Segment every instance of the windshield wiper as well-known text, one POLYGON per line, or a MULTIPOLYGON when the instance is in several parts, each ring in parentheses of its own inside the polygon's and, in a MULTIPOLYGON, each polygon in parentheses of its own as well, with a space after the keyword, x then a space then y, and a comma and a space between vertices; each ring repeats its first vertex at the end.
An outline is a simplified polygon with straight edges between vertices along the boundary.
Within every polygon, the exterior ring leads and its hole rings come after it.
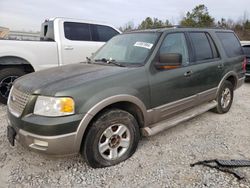
POLYGON ((125 66, 119 63, 113 59, 110 59, 103 58, 99 59, 95 59, 95 62, 104 62, 108 64, 112 64, 120 67, 125 67, 125 66))
POLYGON ((91 58, 90 59, 87 55, 86 58, 88 64, 92 63, 91 58))

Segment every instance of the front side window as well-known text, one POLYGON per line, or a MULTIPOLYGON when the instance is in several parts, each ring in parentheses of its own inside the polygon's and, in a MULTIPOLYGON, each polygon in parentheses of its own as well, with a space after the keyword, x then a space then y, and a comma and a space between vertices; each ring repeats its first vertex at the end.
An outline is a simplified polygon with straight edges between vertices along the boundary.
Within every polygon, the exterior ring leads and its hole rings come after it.
POLYGON ((213 59, 213 54, 212 50, 210 46, 210 44, 206 35, 206 33, 202 32, 193 32, 191 33, 190 34, 190 39, 191 39, 194 50, 195 55, 196 59, 196 61, 199 61, 213 59))
POLYGON ((182 55, 182 64, 184 65, 188 64, 188 58, 189 60, 188 54, 188 50, 186 42, 186 39, 184 33, 174 33, 172 34, 168 34, 162 43, 160 50, 160 53, 177 53, 181 55, 182 55))
POLYGON ((68 40, 81 41, 91 41, 90 25, 89 24, 81 23, 68 22, 64 22, 64 28, 65 38, 70 39, 68 40))
POLYGON ((130 33, 126 34, 118 35, 114 37, 110 40, 94 55, 93 60, 97 61, 101 59, 114 60, 117 62, 125 64, 143 64, 146 62, 145 61, 156 44, 157 40, 160 35, 160 33, 154 33, 146 32, 144 33, 130 33))

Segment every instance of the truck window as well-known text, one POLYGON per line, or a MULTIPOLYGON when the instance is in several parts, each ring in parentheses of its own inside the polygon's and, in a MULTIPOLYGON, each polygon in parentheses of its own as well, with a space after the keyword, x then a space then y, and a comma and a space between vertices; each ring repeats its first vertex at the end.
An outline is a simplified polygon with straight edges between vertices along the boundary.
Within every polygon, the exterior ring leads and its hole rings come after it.
POLYGON ((162 43, 160 50, 160 53, 178 53, 182 55, 182 64, 184 65, 188 64, 188 51, 185 37, 184 33, 174 33, 172 34, 168 34, 162 43))
POLYGON ((191 32, 190 34, 190 38, 192 43, 195 55, 196 61, 200 61, 204 60, 213 59, 213 53, 209 42, 205 32, 191 32))
POLYGON ((236 56, 243 55, 242 47, 241 46, 239 41, 236 36, 233 32, 216 32, 217 35, 220 41, 221 42, 225 52, 228 57, 232 57, 236 56))
POLYGON ((41 27, 40 38, 41 41, 54 41, 54 28, 53 21, 47 21, 43 23, 41 27))
POLYGON ((112 28, 108 26, 100 25, 92 25, 93 31, 92 29, 93 35, 93 40, 95 41, 106 42, 113 37, 118 34, 120 34, 117 31, 112 28))
POLYGON ((64 28, 65 38, 70 40, 81 41, 92 41, 92 39, 90 31, 90 25, 85 23, 80 23, 68 22, 64 22, 64 28))

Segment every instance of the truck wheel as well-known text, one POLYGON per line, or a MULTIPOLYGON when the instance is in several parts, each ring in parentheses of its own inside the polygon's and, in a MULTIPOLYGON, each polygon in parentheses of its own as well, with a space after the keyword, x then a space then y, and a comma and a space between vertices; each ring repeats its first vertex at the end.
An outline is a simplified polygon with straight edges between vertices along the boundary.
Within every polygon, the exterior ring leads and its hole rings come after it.
POLYGON ((129 113, 125 111, 118 109, 113 109, 104 112, 91 124, 84 141, 82 150, 81 152, 86 161, 91 167, 96 168, 106 167, 114 165, 119 163, 131 157, 136 150, 139 140, 140 136, 138 123, 134 117, 129 113))
POLYGON ((232 83, 228 81, 225 81, 219 90, 219 91, 216 101, 217 99, 218 106, 212 110, 215 112, 221 114, 228 112, 231 106, 233 101, 234 91, 232 83))
POLYGON ((9 95, 10 90, 15 79, 17 79, 19 77, 24 75, 25 73, 22 69, 16 68, 6 68, 1 70, 0 71, 0 102, 4 104, 7 104, 7 100, 9 95))

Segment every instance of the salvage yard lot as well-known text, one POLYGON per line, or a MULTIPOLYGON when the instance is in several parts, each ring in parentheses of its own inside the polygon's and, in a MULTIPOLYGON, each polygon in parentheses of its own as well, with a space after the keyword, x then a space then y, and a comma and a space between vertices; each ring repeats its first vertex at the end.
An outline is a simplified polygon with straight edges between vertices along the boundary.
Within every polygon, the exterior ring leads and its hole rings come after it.
POLYGON ((96 187, 166 187, 248 187, 250 184, 250 172, 249 168, 245 168, 237 169, 237 171, 245 175, 245 180, 239 181, 231 175, 212 169, 206 167, 198 166, 191 168, 188 164, 201 160, 218 158, 223 159, 250 159, 250 83, 245 83, 240 89, 235 92, 234 102, 230 111, 226 114, 220 115, 210 112, 204 114, 155 136, 142 139, 136 152, 130 159, 115 166, 101 169, 91 169, 79 156, 59 158, 53 158, 28 151, 20 146, 12 148, 8 144, 6 136, 7 119, 6 114, 6 106, 2 105, 0 107, 0 181, 0 187, 20 185, 34 187, 38 185, 49 186, 60 186, 67 187, 71 186, 96 187))

